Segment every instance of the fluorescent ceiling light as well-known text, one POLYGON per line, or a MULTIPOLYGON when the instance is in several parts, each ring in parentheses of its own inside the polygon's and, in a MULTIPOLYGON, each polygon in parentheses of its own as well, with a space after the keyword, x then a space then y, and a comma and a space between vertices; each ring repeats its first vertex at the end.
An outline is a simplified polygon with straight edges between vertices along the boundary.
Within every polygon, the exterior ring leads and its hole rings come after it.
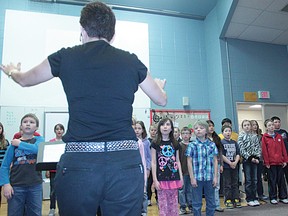
POLYGON ((255 104, 257 105, 252 105, 248 107, 250 108, 259 108, 263 107, 259 104, 255 104))

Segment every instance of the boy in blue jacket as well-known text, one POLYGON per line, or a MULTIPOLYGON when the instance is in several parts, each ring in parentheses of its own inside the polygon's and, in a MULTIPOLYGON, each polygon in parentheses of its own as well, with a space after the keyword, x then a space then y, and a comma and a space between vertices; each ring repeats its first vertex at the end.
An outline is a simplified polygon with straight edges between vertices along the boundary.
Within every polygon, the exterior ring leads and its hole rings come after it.
POLYGON ((40 143, 44 141, 43 137, 33 135, 39 126, 39 120, 35 115, 30 113, 25 115, 21 120, 21 124, 20 127, 23 133, 21 139, 13 139, 7 151, 0 169, 0 185, 3 185, 4 196, 7 198, 8 204, 8 216, 13 215, 24 215, 24 209, 25 211, 25 215, 34 216, 42 216, 42 177, 41 172, 36 171, 36 162, 39 142, 40 143))

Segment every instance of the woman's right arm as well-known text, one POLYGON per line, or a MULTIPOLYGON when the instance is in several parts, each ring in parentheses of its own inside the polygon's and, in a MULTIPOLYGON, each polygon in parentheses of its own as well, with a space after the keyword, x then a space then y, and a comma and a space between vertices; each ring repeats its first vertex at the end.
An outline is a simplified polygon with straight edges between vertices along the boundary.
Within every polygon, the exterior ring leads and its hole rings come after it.
POLYGON ((167 96, 165 90, 164 92, 165 83, 166 85, 166 80, 154 79, 151 76, 149 72, 147 72, 147 75, 143 82, 139 84, 140 87, 143 91, 156 105, 165 106, 167 103, 167 96))

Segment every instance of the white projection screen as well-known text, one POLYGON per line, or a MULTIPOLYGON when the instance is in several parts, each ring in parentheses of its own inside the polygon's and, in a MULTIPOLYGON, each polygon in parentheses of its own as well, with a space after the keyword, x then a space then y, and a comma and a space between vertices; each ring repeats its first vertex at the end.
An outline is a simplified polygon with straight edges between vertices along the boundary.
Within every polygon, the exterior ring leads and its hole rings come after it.
MULTIPOLYGON (((63 47, 73 46, 80 43, 80 30, 79 17, 50 14, 22 11, 10 10, 6 10, 5 17, 4 38, 3 47, 2 64, 22 62, 22 71, 26 71, 43 61, 47 56, 63 47)), ((1 87, 0 106, 25 106, 56 107, 67 107, 66 98, 60 80, 56 78, 37 86, 27 88, 23 88, 16 84, 1 72, 1 87)), ((136 54, 143 63, 149 68, 149 53, 148 24, 124 21, 118 20, 116 26, 116 36, 112 45, 136 54)), ((133 108, 150 108, 150 99, 141 91, 137 91, 133 108)))

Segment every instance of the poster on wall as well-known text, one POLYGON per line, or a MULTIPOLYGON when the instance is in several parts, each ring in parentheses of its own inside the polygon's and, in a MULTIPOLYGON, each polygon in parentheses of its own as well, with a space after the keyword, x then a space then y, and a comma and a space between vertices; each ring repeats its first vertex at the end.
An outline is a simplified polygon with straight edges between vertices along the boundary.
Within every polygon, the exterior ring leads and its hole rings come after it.
POLYGON ((191 129, 193 128, 193 124, 198 120, 206 120, 210 119, 210 111, 204 110, 156 110, 152 109, 151 111, 150 109, 150 124, 158 124, 160 120, 167 117, 171 119, 173 123, 174 127, 177 127, 181 129, 186 126, 191 129))

